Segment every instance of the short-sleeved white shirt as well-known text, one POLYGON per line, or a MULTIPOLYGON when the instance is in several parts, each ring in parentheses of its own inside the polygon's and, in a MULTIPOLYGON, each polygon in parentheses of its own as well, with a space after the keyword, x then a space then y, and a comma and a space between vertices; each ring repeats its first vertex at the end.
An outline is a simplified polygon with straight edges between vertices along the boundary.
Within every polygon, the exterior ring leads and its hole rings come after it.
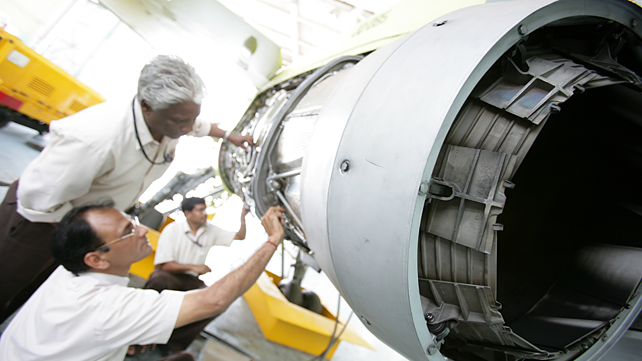
POLYGON ((82 273, 78 277, 60 265, 32 296, 17 314, 0 338, 0 359, 28 361, 33 360, 90 360, 95 361, 124 360, 128 345, 139 344, 166 343, 171 335, 184 297, 184 292, 166 290, 159 294, 154 290, 145 290, 126 287, 129 278, 92 272, 82 273))
MULTIPOLYGON (((95 105, 75 114, 51 123, 48 144, 36 159, 32 161, 21 174, 17 192, 18 200, 18 213, 31 222, 59 222, 73 207, 89 203, 112 201, 116 209, 125 210, 134 204, 149 185, 163 174, 171 163, 178 140, 165 137, 159 142, 154 139, 145 122, 139 101, 112 104, 107 102, 95 105), (167 162, 154 166, 145 158, 136 136, 136 129, 145 154, 156 163, 167 162)), ((190 135, 207 136, 211 129, 211 123, 197 118, 190 135)))
MULTIPOLYGON (((182 220, 171 223, 164 228, 159 238, 155 256, 154 264, 156 265, 172 261, 182 264, 192 264, 201 265, 205 264, 206 257, 211 247, 216 245, 225 246, 229 246, 234 239, 237 232, 232 232, 224 230, 208 222, 205 226, 200 227, 194 236, 186 220, 182 220)), ((185 273, 188 273, 198 276, 195 272, 189 271, 185 273)))

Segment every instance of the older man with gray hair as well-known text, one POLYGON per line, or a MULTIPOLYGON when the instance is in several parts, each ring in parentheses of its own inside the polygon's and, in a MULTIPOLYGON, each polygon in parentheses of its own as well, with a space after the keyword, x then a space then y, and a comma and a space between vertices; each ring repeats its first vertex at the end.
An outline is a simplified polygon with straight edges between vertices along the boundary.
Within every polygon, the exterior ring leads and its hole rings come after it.
POLYGON ((50 124, 50 144, 26 168, 19 179, 10 187, 0 208, 0 323, 12 314, 35 290, 55 268, 56 264, 49 249, 53 228, 73 207, 89 203, 111 201, 117 210, 125 210, 132 206, 151 183, 165 172, 173 160, 178 138, 183 135, 220 137, 238 146, 254 144, 251 136, 235 134, 221 130, 218 126, 198 118, 204 91, 204 84, 193 68, 178 57, 158 56, 142 69, 138 84, 138 94, 129 102, 122 104, 102 103, 50 124))

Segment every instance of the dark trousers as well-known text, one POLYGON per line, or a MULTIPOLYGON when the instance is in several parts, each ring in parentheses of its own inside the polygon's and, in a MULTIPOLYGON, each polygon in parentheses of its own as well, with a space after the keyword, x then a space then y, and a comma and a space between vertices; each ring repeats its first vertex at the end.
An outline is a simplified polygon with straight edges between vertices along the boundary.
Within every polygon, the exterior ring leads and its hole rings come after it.
POLYGON ((54 228, 53 224, 45 223, 30 222, 17 213, 17 192, 18 180, 10 186, 0 207, 0 323, 4 321, 22 305, 48 277, 58 265, 54 260, 50 250, 50 244, 54 228))
MULTIPOLYGON (((144 288, 149 289, 153 289, 159 292, 166 289, 171 290, 186 291, 203 288, 207 286, 199 279, 192 275, 184 273, 175 274, 157 269, 151 275, 144 288)), ((179 352, 186 349, 191 343, 200 333, 214 318, 209 318, 204 320, 198 321, 181 327, 174 330, 169 340, 166 345, 167 350, 171 353, 179 352)))
POLYGON ((179 352, 162 358, 157 361, 194 361, 195 359, 191 353, 187 352, 179 352))

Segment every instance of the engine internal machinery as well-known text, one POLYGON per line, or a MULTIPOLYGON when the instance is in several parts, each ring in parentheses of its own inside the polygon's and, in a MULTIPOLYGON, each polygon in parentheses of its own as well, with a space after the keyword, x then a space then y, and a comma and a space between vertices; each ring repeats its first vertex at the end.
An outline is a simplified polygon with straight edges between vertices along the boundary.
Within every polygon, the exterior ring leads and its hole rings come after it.
POLYGON ((249 151, 224 143, 218 165, 224 183, 262 213, 277 203, 288 209, 287 237, 312 256, 308 261, 319 264, 370 332, 412 360, 451 358, 457 360, 596 359, 605 353, 632 324, 642 308, 639 285, 642 277, 642 194, 636 185, 642 170, 642 71, 641 8, 628 1, 525 1, 498 2, 462 9, 439 18, 409 36, 367 55, 339 58, 312 72, 302 74, 261 93, 234 130, 255 136, 256 146, 249 151))

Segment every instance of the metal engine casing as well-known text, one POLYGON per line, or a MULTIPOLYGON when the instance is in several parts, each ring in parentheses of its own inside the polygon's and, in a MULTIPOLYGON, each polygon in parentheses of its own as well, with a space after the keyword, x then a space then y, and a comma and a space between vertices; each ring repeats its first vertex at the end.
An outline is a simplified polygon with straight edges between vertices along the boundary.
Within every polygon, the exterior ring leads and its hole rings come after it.
MULTIPOLYGON (((622 47, 633 53, 640 43, 642 11, 636 4, 624 1, 525 0, 496 2, 465 8, 440 17, 414 33, 364 57, 343 57, 310 74, 303 74, 260 94, 235 130, 255 135, 257 147, 250 152, 227 145, 221 148, 219 168, 228 187, 254 204, 260 215, 271 205, 282 204, 289 210, 287 236, 312 255, 366 327, 385 343, 412 360, 440 360, 445 348, 450 358, 477 356, 486 359, 598 359, 628 328, 642 308, 638 287, 642 274, 642 244, 628 230, 631 221, 622 220, 614 237, 623 241, 569 241, 574 247, 541 250, 564 255, 557 266, 543 262, 531 271, 544 274, 532 284, 532 289, 513 293, 515 282, 500 269, 513 271, 527 283, 533 281, 509 260, 514 246, 501 240, 504 227, 511 236, 548 226, 503 213, 521 185, 513 180, 531 168, 536 155, 527 156, 548 124, 552 114, 564 113, 564 102, 604 88, 632 96, 624 111, 639 115, 640 76, 609 55, 622 47), (568 34, 593 45, 579 30, 592 30, 614 43, 594 44, 599 53, 586 55, 570 41, 558 41, 556 37, 568 34), (537 330, 554 330, 565 322, 571 325, 559 332, 576 335, 560 341, 537 330), (448 328, 447 335, 434 332, 437 324, 448 328), (531 299, 523 295, 544 289, 531 299), (576 314, 575 309, 601 309, 576 314), (605 306, 593 298, 612 302, 605 306)), ((640 206, 640 192, 630 195, 631 210, 640 206)), ((519 243, 520 237, 510 236, 511 244, 519 243)), ((583 199, 572 198, 571 203, 585 204, 583 199)), ((575 219, 571 224, 592 224, 575 219)))

